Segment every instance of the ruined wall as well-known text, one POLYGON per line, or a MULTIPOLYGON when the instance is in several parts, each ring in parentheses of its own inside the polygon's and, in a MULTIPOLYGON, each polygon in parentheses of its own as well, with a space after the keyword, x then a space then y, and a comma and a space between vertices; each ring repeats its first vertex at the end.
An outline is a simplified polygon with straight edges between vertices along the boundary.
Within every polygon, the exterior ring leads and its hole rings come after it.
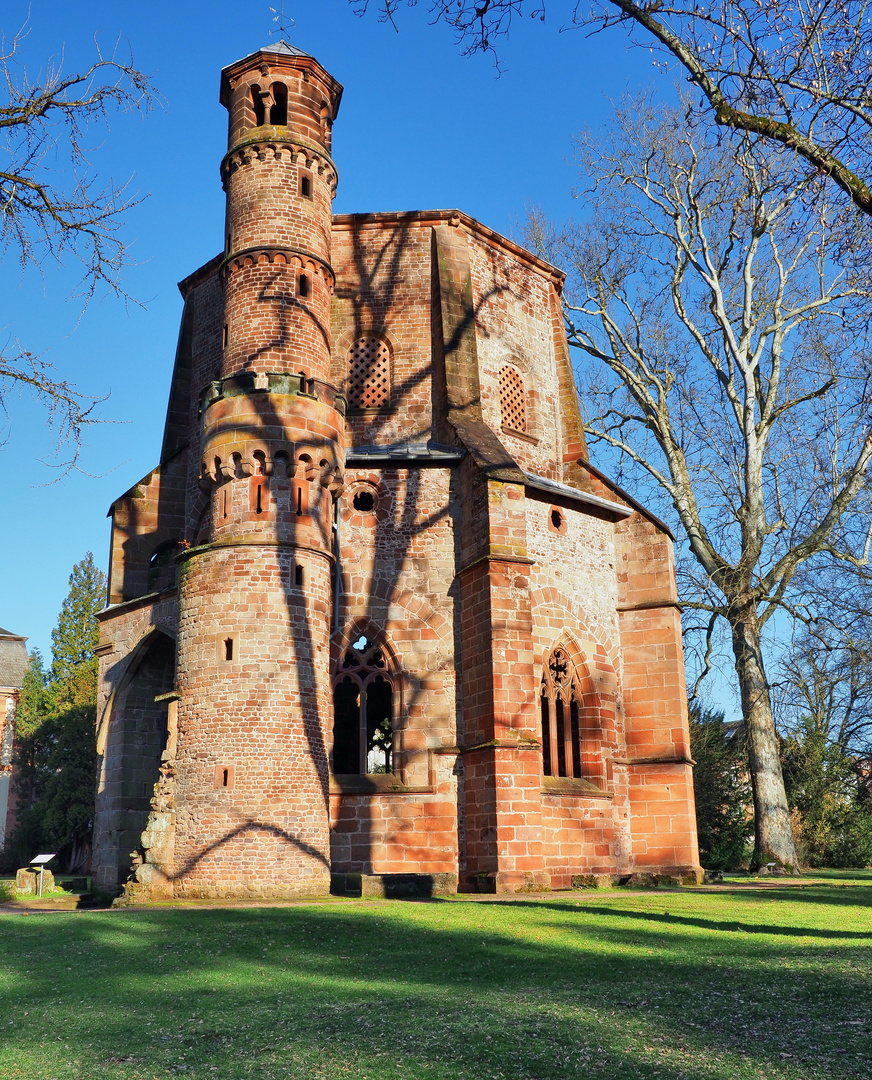
POLYGON ((7 835, 11 832, 15 822, 17 806, 17 800, 12 788, 13 760, 15 737, 15 717, 19 692, 18 688, 0 686, 0 852, 3 849, 7 835))
POLYGON ((173 690, 174 682, 177 605, 174 589, 157 602, 131 602, 109 609, 100 616, 99 671, 97 712, 99 770, 93 850, 93 872, 98 888, 113 891, 125 882, 132 866, 131 853, 140 847, 141 835, 146 825, 167 734, 167 704, 154 699, 173 690))

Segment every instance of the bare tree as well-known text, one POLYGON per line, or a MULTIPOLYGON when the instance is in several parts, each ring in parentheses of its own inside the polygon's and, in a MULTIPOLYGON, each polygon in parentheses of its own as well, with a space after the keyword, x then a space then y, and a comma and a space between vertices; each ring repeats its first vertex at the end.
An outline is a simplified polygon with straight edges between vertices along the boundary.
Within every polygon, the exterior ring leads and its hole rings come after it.
MULTIPOLYGON (((759 135, 788 147, 837 184, 864 213, 872 215, 872 159, 872 23, 865 0, 718 0, 704 4, 663 0, 554 0, 548 10, 556 9, 563 27, 587 28, 591 32, 616 27, 627 30, 636 44, 658 44, 665 60, 680 63, 718 125, 759 135)), ((453 26, 465 53, 492 52, 520 18, 546 19, 546 0, 429 0, 427 6, 434 20, 453 26)), ((417 6, 418 0, 379 0, 382 17, 392 22, 401 6, 417 6)), ((369 6, 369 0, 351 0, 362 14, 369 6)))
MULTIPOLYGON (((60 62, 50 62, 41 77, 31 80, 21 59, 26 30, 11 39, 0 38, 0 83, 3 95, 0 105, 0 243, 4 252, 15 252, 23 271, 32 266, 43 272, 47 261, 61 263, 70 256, 82 264, 83 271, 77 292, 84 305, 101 286, 124 296, 119 277, 128 260, 124 241, 119 231, 125 214, 138 200, 120 186, 99 180, 90 169, 86 139, 94 128, 106 128, 111 110, 148 110, 154 97, 149 80, 128 61, 103 56, 97 47, 97 60, 84 70, 64 75, 60 62)), ((58 434, 58 445, 70 445, 73 464, 78 456, 83 425, 94 422, 92 413, 96 400, 76 391, 71 383, 56 375, 50 365, 11 339, 0 348, 0 409, 7 410, 10 391, 31 389, 47 406, 49 419, 58 434)))
POLYGON ((739 154, 691 132, 681 111, 659 111, 645 98, 624 103, 610 132, 579 137, 578 158, 593 215, 589 224, 555 232, 533 214, 527 240, 571 272, 565 307, 570 343, 597 361, 581 390, 591 442, 606 445, 669 500, 692 557, 681 592, 688 607, 704 615, 710 635, 726 621, 747 730, 756 819, 755 860, 796 864, 764 660, 764 627, 779 609, 804 617, 792 586, 798 570, 817 558, 864 564, 870 547, 863 487, 872 458, 870 355, 864 329, 868 286, 860 265, 849 258, 859 215, 835 213, 821 190, 812 190, 787 151, 772 155, 747 139, 739 154))
POLYGON ((868 636, 859 636, 850 630, 840 629, 823 637, 806 633, 786 656, 779 682, 777 695, 781 726, 786 730, 796 730, 800 721, 808 719, 821 731, 842 756, 868 761, 872 754, 872 648, 868 636))
POLYGON ((837 563, 829 567, 813 567, 818 572, 798 574, 805 604, 814 617, 803 623, 782 658, 775 688, 776 708, 780 732, 794 731, 808 720, 843 757, 865 761, 872 759, 872 574, 869 566, 845 566, 837 563))

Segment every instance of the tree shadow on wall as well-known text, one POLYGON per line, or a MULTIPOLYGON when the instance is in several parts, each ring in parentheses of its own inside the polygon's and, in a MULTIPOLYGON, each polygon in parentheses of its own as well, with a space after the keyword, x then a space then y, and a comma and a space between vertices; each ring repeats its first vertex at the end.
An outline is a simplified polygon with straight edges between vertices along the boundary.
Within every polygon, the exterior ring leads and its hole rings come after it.
MULTIPOLYGON (((378 516, 373 538, 373 570, 364 597, 352 596, 347 566, 357 553, 336 550, 332 514, 327 513, 330 491, 318 484, 310 511, 323 548, 336 557, 333 638, 339 641, 356 622, 367 621, 387 632, 388 609, 409 591, 408 564, 418 540, 447 520, 457 534, 457 494, 451 484, 444 504, 420 516, 422 471, 407 467, 404 482, 400 484, 396 465, 388 486, 392 495, 391 513, 378 516)), ((432 259, 428 230, 411 229, 403 224, 379 234, 377 243, 369 242, 366 230, 355 223, 352 232, 352 272, 343 285, 350 308, 348 322, 356 336, 389 323, 407 285, 404 266, 414 240, 426 233, 428 258, 432 259)), ((374 442, 388 446, 386 431, 429 380, 431 412, 428 441, 432 445, 438 436, 462 451, 462 444, 448 420, 444 355, 459 347, 462 336, 475 326, 481 309, 495 297, 513 288, 508 281, 499 281, 464 314, 446 342, 438 335, 438 283, 434 274, 430 295, 421 297, 434 333, 429 352, 392 387, 389 411, 368 418, 365 435, 374 442)), ((294 627, 293 646, 307 751, 316 770, 323 809, 329 820, 330 770, 328 755, 329 717, 323 715, 317 691, 315 638, 309 608, 288 574, 284 574, 286 616, 294 627)), ((327 867, 331 856, 274 822, 252 821, 214 839, 197 855, 186 854, 183 867, 173 876, 177 879, 195 872, 197 865, 248 829, 265 829, 327 867)), ((402 715, 395 718, 398 730, 408 725, 410 716, 420 716, 426 681, 445 676, 453 664, 449 656, 423 673, 403 670, 404 694, 402 715)), ((263 288, 258 302, 275 307, 276 340, 264 345, 259 352, 290 343, 290 310, 305 306, 280 291, 263 288)), ((292 468, 304 451, 335 466, 332 442, 314 437, 303 438, 290 422, 284 433, 292 468)), ((256 442, 263 436, 270 407, 267 393, 248 396, 256 419, 247 425, 233 424, 241 442, 256 442)), ((359 820, 355 846, 368 854, 343 870, 372 872, 372 831, 368 818, 359 820)), ((461 657, 461 644, 456 595, 449 604, 454 622, 454 657, 461 657)), ((201 524, 193 515, 186 526, 189 542, 196 543, 201 524)), ((344 379, 345 356, 333 356, 334 380, 344 379)), ((454 698, 459 716, 461 710, 458 671, 454 666, 454 698)), ((287 537, 289 550, 294 550, 296 528, 291 520, 287 537)), ((481 410, 480 399, 462 403, 464 409, 481 410)), ((265 692, 276 674, 267 672, 263 678, 265 692)), ((421 579, 416 587, 426 592, 429 582, 421 579)), ((326 329, 319 325, 319 333, 328 341, 326 329)), ((446 596, 452 593, 450 581, 446 583, 446 596)), ((388 467, 379 466, 383 478, 388 467)))

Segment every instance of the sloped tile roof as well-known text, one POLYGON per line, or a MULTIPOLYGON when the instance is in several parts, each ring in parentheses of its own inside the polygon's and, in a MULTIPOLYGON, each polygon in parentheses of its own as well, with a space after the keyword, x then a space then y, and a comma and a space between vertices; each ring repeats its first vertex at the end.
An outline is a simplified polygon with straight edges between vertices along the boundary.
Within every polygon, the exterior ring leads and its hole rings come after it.
POLYGON ((28 665, 29 659, 25 643, 27 639, 0 628, 0 687, 20 688, 28 665))

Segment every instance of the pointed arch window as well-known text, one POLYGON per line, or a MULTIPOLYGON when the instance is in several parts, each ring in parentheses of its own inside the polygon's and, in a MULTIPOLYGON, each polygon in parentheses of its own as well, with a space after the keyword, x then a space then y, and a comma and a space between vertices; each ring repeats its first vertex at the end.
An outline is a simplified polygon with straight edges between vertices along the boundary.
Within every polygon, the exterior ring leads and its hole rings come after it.
POLYGON ((582 778, 580 730, 580 712, 581 696, 577 674, 569 656, 564 648, 557 646, 550 653, 544 666, 540 688, 541 730, 543 775, 548 776, 582 778))
POLYGON ((389 671, 384 649, 365 634, 361 634, 348 647, 340 660, 334 680, 333 774, 338 776, 394 773, 394 681, 389 671))

